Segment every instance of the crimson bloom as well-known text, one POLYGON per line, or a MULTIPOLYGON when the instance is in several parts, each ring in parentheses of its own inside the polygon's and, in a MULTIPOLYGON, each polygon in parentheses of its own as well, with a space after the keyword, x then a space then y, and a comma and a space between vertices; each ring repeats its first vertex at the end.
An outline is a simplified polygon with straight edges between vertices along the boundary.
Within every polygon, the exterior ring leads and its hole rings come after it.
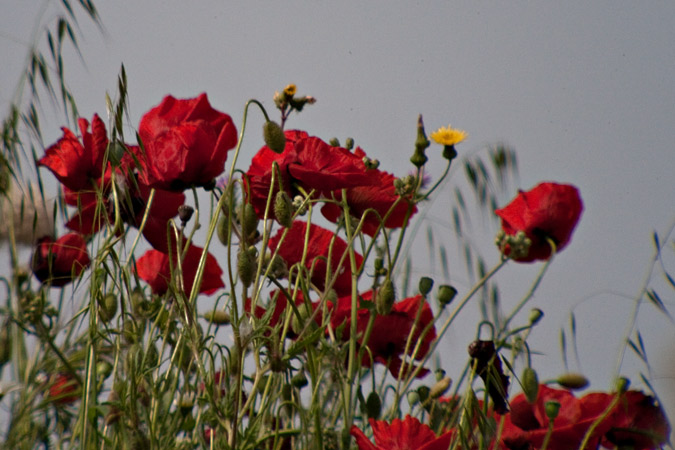
MULTIPOLYGON (((338 296, 343 296, 351 293, 351 271, 349 265, 348 248, 347 243, 332 232, 314 224, 310 224, 305 267, 310 271, 312 283, 319 289, 323 290, 327 287, 331 287, 336 291, 338 296), (328 257, 330 253, 330 274, 328 277, 328 257), (347 255, 341 265, 339 264, 344 255, 347 255)), ((302 221, 295 221, 289 230, 284 241, 280 244, 283 229, 269 240, 268 247, 273 252, 279 247, 279 255, 286 263, 288 268, 302 261, 304 241, 307 230, 307 223, 302 221)), ((363 257, 356 252, 355 256, 357 269, 363 264, 363 257)))
MULTIPOLYGON (((384 222, 384 228, 398 228, 402 227, 406 219, 412 217, 417 211, 417 206, 408 199, 404 198, 396 203, 399 197, 394 186, 395 177, 390 173, 376 169, 370 169, 368 173, 372 180, 370 185, 353 187, 346 190, 346 199, 351 215, 359 220, 368 209, 374 209, 377 215, 371 211, 366 216, 362 230, 371 237, 375 235, 382 221, 389 212, 389 215, 384 222)), ((338 204, 327 202, 321 209, 321 213, 330 221, 337 222, 342 213, 342 209, 338 204)), ((353 153, 360 158, 366 157, 365 152, 358 146, 353 153)), ((332 191, 332 196, 338 200, 342 199, 342 190, 332 191)))
POLYGON ((359 450, 448 450, 454 431, 449 431, 437 437, 430 427, 421 423, 417 419, 407 415, 404 420, 394 419, 391 423, 370 419, 369 422, 373 430, 375 442, 374 445, 358 427, 352 426, 350 433, 355 439, 359 450))
MULTIPOLYGON (((556 245, 558 251, 562 250, 569 242, 583 210, 583 204, 577 188, 569 184, 541 183, 528 192, 520 191, 517 197, 506 206, 494 212, 501 218, 503 233, 513 236, 521 230, 532 241, 527 256, 515 256, 515 260, 521 262, 531 262, 537 260, 547 260, 551 255, 551 248, 546 238, 550 238, 556 245)), ((502 248, 503 253, 508 257, 511 251, 507 243, 502 248)))
POLYGON ((167 95, 160 104, 145 114, 140 121, 139 133, 144 149, 141 161, 142 167, 141 180, 150 187, 176 191, 181 191, 191 186, 205 186, 223 172, 228 152, 237 145, 237 133, 236 128, 230 116, 212 108, 205 93, 191 99, 178 99, 167 95))
POLYGON ((318 195, 322 194, 326 195, 335 190, 375 184, 377 181, 363 163, 362 158, 344 148, 331 146, 319 138, 310 136, 304 131, 292 130, 285 131, 286 143, 283 151, 280 155, 264 145, 254 157, 245 178, 247 194, 259 217, 263 218, 266 202, 271 188, 274 196, 279 189, 279 184, 291 198, 301 193, 300 188, 308 192, 314 190, 318 195), (281 179, 272 186, 272 165, 275 161, 279 166, 279 174, 281 179))
POLYGON ((31 263, 32 271, 41 283, 49 282, 51 286, 61 287, 69 283, 83 272, 90 264, 90 258, 88 254, 85 241, 79 233, 69 233, 56 240, 48 236, 38 239, 31 263))
POLYGON ((38 165, 47 167, 63 185, 74 191, 92 188, 92 181, 100 178, 105 170, 103 163, 108 142, 105 125, 99 116, 94 114, 91 125, 93 131, 89 132, 89 122, 81 117, 78 121, 82 137, 80 141, 70 129, 62 127, 63 137, 47 149, 45 155, 38 161, 38 165))
POLYGON ((73 403, 79 399, 78 391, 79 387, 75 379, 70 374, 64 373, 58 373, 53 379, 48 389, 48 400, 57 405, 65 405, 73 403))
POLYGON ((622 394, 598 393, 590 393, 577 399, 569 390, 555 389, 540 384, 537 398, 534 404, 529 404, 524 394, 519 394, 511 400, 511 412, 504 416, 504 428, 502 434, 502 443, 507 449, 540 448, 548 431, 549 421, 545 411, 547 401, 557 401, 560 405, 559 413, 553 422, 553 430, 547 448, 551 450, 566 450, 579 447, 587 432, 595 425, 586 448, 595 450, 601 443, 610 448, 614 445, 631 445, 636 449, 654 449, 666 441, 670 431, 668 423, 663 412, 654 402, 653 398, 636 391, 629 391, 622 394), (617 395, 621 395, 618 404, 606 415, 617 395))
MULTIPOLYGON (((172 252, 171 261, 168 254, 152 249, 147 251, 136 263, 136 268, 138 276, 149 284, 154 294, 161 295, 168 291, 172 278, 171 268, 177 269, 176 251, 172 252)), ((224 286, 222 279, 222 271, 215 258, 209 253, 207 257, 201 284, 198 292, 210 295, 224 286)), ((203 251, 201 247, 190 245, 182 262, 182 273, 185 293, 189 295, 192 289, 195 279, 199 262, 203 251)))
MULTIPOLYGON (((399 372, 403 363, 402 356, 406 350, 406 344, 415 324, 415 329, 408 349, 407 356, 411 356, 421 338, 420 346, 413 358, 417 360, 422 360, 430 350, 431 343, 436 337, 435 327, 425 330, 434 321, 433 313, 429 305, 420 294, 395 303, 388 315, 376 315, 374 326, 367 344, 369 351, 364 354, 362 365, 369 368, 373 361, 387 366, 392 376, 399 377, 399 372), (416 318, 421 308, 420 317, 416 324, 416 318)), ((331 324, 334 329, 342 326, 342 340, 349 340, 350 332, 351 304, 351 296, 347 296, 339 298, 331 316, 331 324)), ((364 345, 363 338, 371 313, 369 308, 360 308, 357 313, 357 332, 359 336, 359 344, 364 345)), ((360 296, 362 300, 368 302, 372 301, 372 290, 360 296)), ((426 369, 419 372, 418 377, 422 377, 428 373, 426 369)), ((414 366, 408 365, 406 371, 414 370, 414 366)))

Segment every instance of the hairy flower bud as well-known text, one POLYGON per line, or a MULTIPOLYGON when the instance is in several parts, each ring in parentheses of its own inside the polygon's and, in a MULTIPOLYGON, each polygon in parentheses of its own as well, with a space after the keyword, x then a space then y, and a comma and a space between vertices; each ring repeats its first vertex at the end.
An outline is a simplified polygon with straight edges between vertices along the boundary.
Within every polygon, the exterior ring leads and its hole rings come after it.
POLYGON ((225 310, 215 309, 214 310, 204 313, 203 316, 206 320, 217 325, 226 325, 231 323, 231 319, 229 314, 225 310))
POLYGON ((240 279, 245 287, 250 286, 255 276, 256 270, 256 257, 255 255, 256 251, 254 247, 250 249, 241 249, 238 254, 237 264, 238 274, 240 279))
POLYGON ((429 394, 432 399, 435 399, 441 396, 451 387, 452 381, 450 377, 445 377, 435 383, 431 388, 429 394))
POLYGON ((379 288, 376 299, 376 310, 378 314, 385 315, 389 314, 392 308, 395 301, 395 292, 394 285, 390 278, 386 278, 381 287, 379 288))
POLYGON ((575 390, 579 389, 583 389, 588 386, 589 382, 587 378, 583 375, 578 373, 567 373, 559 375, 556 381, 559 385, 565 388, 575 390))
POLYGON ((382 405, 382 402, 379 395, 374 391, 369 394, 366 400, 366 406, 365 404, 366 413, 369 419, 377 419, 380 417, 382 405))
POLYGON ((107 323, 114 318, 117 312, 118 307, 118 303, 117 298, 113 293, 109 293, 99 299, 98 304, 98 310, 99 318, 105 323, 107 323))
POLYGON ((426 148, 430 147, 430 142, 427 138, 425 131, 423 122, 422 115, 419 115, 418 119, 417 130, 417 138, 415 142, 415 150, 413 155, 410 160, 416 167, 420 168, 426 163, 428 159, 425 153, 426 148))
POLYGON ((536 401, 539 387, 538 378, 536 371, 530 367, 526 367, 523 372, 521 376, 521 381, 523 390, 526 397, 529 403, 532 404, 536 401))
POLYGON ((279 191, 276 195, 274 205, 274 212, 276 219, 280 225, 287 228, 292 226, 293 221, 292 219, 294 211, 293 202, 285 191, 279 191))
POLYGON ((259 220, 252 204, 248 203, 242 203, 239 212, 239 219, 241 224, 242 236, 244 239, 248 239, 254 236, 258 226, 259 220))
POLYGON ((223 245, 227 245, 228 239, 228 222, 226 216, 221 216, 218 221, 217 228, 217 234, 218 238, 223 245))
POLYGON ((308 380, 304 372, 305 371, 300 371, 292 377, 291 382, 292 385, 297 388, 300 389, 308 385, 308 380))
POLYGON ((534 325, 538 323, 544 316, 544 315, 543 311, 537 308, 533 308, 530 313, 529 318, 530 325, 534 325))
POLYGON ((283 131, 281 127, 276 122, 272 121, 268 121, 263 124, 263 136, 265 144, 273 151, 278 154, 282 153, 285 147, 286 139, 283 131))

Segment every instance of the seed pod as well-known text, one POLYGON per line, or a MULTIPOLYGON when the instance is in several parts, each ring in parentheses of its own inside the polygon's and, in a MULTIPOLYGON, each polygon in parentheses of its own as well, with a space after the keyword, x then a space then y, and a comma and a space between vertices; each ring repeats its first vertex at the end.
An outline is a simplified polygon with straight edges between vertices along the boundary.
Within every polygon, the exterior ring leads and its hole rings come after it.
POLYGON ((434 280, 429 277, 421 277, 419 283, 419 290, 422 295, 426 296, 431 290, 433 286, 434 282, 434 280))
POLYGON ((543 317, 544 315, 543 311, 537 308, 533 308, 530 312, 529 319, 530 325, 534 325, 538 323, 543 317))
POLYGON ((272 121, 268 121, 263 124, 263 136, 265 144, 273 151, 279 154, 284 151, 286 141, 284 133, 281 127, 276 122, 272 121))
POLYGON ((553 400, 545 403, 545 412, 550 421, 552 421, 556 418, 557 418, 561 405, 558 401, 553 400))
POLYGON ((299 371, 297 374, 292 377, 291 382, 292 385, 297 388, 300 389, 308 385, 308 381, 304 371, 299 371))
POLYGON ((453 286, 447 285, 440 285, 438 293, 438 300, 441 306, 444 307, 451 303, 457 294, 457 290, 453 286))
POLYGON ((389 314, 392 308, 395 301, 395 291, 393 283, 389 277, 383 283, 383 285, 379 288, 376 299, 376 310, 378 314, 384 315, 389 314))

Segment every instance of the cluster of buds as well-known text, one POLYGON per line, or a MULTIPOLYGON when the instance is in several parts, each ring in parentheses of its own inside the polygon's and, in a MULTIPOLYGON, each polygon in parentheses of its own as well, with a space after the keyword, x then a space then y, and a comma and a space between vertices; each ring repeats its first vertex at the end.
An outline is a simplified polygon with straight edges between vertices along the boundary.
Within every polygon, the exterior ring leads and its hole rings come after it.
POLYGON ((278 109, 287 114, 294 110, 300 112, 306 104, 314 104, 317 100, 311 96, 296 96, 297 88, 295 84, 289 84, 280 92, 275 92, 273 100, 278 109))
POLYGON ((528 256, 532 241, 526 235, 524 231, 519 231, 514 235, 507 234, 502 230, 500 230, 495 239, 495 243, 502 253, 513 259, 520 259, 528 256))

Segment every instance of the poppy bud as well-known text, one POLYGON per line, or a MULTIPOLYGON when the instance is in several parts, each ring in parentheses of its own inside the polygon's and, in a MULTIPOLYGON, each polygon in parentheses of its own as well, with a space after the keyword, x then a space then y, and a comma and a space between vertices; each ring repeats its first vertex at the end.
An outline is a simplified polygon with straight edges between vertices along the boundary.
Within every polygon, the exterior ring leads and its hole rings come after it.
POLYGON ((379 395, 375 392, 371 392, 366 400, 366 412, 369 419, 375 419, 375 420, 379 418, 381 413, 382 403, 379 395))
POLYGON ((530 404, 534 404, 537 398, 538 392, 539 387, 538 378, 536 371, 530 367, 526 367, 523 372, 521 378, 522 387, 527 400, 530 404))
POLYGON ((333 147, 339 147, 340 145, 340 144, 339 140, 335 137, 334 137, 329 140, 329 145, 333 147))
POLYGON ((410 406, 412 407, 416 405, 420 401, 420 397, 417 391, 409 391, 407 395, 407 399, 410 406))
POLYGON ((395 301, 395 292, 394 285, 390 278, 387 278, 379 289, 377 294, 376 301, 376 310, 378 314, 383 315, 387 315, 391 310, 395 301))
POLYGON ((250 286, 255 276, 256 270, 256 265, 255 248, 245 250, 243 249, 238 252, 237 266, 239 277, 245 287, 250 286))
POLYGON ((575 390, 579 389, 583 389, 588 386, 589 382, 587 378, 583 375, 578 373, 566 373, 559 376, 556 381, 559 385, 565 388, 575 390))
POLYGON ((286 227, 291 227, 293 222, 292 218, 294 211, 292 201, 288 195, 285 191, 279 191, 276 195, 274 205, 274 212, 276 219, 281 226, 286 227))
POLYGON ((431 398, 435 399, 441 396, 451 387, 452 381, 450 377, 445 377, 436 382, 432 387, 429 394, 431 398))
POLYGON ((428 277, 422 277, 419 282, 419 290, 422 295, 426 296, 431 290, 433 286, 434 282, 434 280, 428 277))
POLYGON ((112 372, 113 368, 113 367, 109 362, 105 361, 99 361, 96 365, 96 374, 104 380, 108 378, 112 372))
POLYGON ((11 357, 12 347, 12 340, 9 327, 9 323, 5 322, 0 330, 0 368, 9 361, 11 357))
POLYGON ((284 151, 286 141, 284 133, 281 127, 276 122, 272 121, 268 121, 263 124, 263 136, 265 144, 273 151, 279 154, 284 151))
POLYGON ((246 239, 252 237, 257 229, 258 224, 259 220, 252 204, 248 203, 242 203, 239 213, 239 218, 241 225, 242 233, 242 237, 246 239))
POLYGON ((226 246, 228 241, 228 224, 226 216, 221 216, 218 221, 217 228, 217 234, 218 238, 222 244, 226 246))
POLYGON ((448 285, 440 285, 438 293, 438 300, 442 308, 443 308, 452 302, 457 293, 457 289, 452 286, 448 285))
POLYGON ((616 381, 615 385, 617 393, 624 393, 628 390, 630 385, 630 381, 628 378, 624 377, 619 377, 616 381))
POLYGON ((98 306, 98 310, 99 318, 105 323, 107 323, 115 317, 118 307, 118 303, 117 298, 113 293, 109 293, 99 299, 98 306))
POLYGON ((218 309, 213 309, 215 310, 204 313, 203 316, 206 320, 217 325, 226 325, 231 323, 230 315, 226 311, 218 309))
POLYGON ((345 142, 345 148, 348 150, 352 150, 354 146, 354 139, 350 137, 348 137, 345 142))
POLYGON ((297 388, 300 389, 308 385, 308 381, 304 371, 301 371, 292 377, 291 382, 292 385, 297 388))
POLYGON ((558 401, 552 400, 551 401, 547 401, 545 404, 545 412, 550 421, 553 421, 558 416, 561 405, 558 401))
POLYGON ((534 325, 538 323, 543 317, 544 315, 543 311, 537 308, 533 308, 530 313, 529 318, 530 325, 534 325))
POLYGON ((428 159, 425 153, 425 149, 430 146, 430 142, 427 138, 424 128, 423 120, 420 114, 418 118, 417 131, 417 138, 415 142, 415 151, 413 155, 410 160, 416 167, 420 168, 426 163, 428 159))

